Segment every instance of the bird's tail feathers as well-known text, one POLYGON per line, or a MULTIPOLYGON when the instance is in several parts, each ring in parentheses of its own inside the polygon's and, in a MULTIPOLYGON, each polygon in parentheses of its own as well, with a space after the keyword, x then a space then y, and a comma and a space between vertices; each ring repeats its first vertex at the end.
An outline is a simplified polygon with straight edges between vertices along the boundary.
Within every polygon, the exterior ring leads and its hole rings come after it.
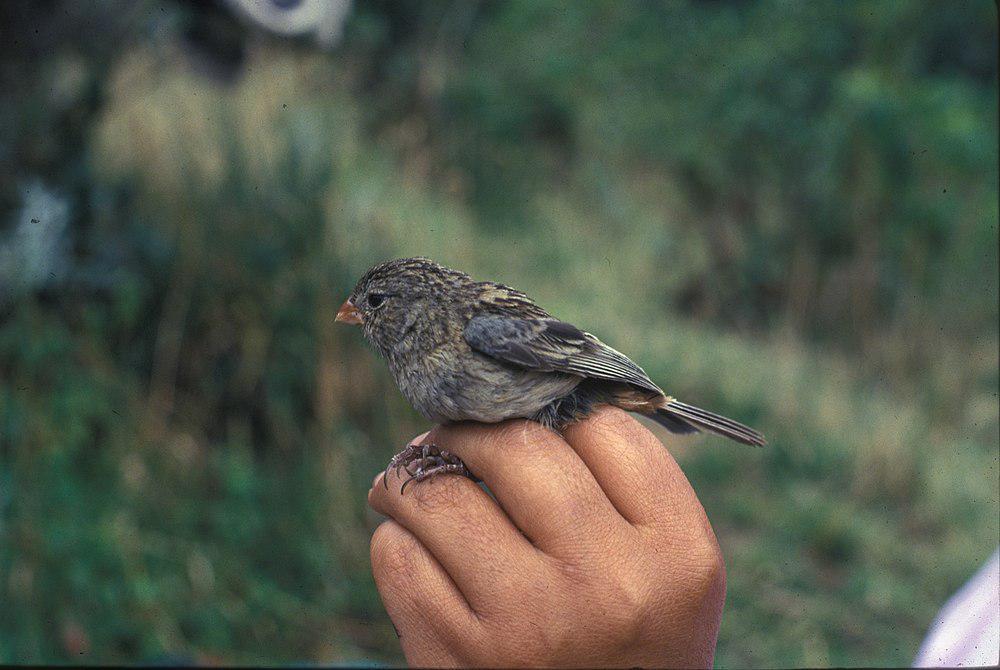
POLYGON ((671 432, 681 434, 697 432, 705 430, 751 446, 764 446, 766 441, 763 435, 757 431, 735 421, 700 408, 683 403, 668 397, 665 403, 651 417, 671 432))

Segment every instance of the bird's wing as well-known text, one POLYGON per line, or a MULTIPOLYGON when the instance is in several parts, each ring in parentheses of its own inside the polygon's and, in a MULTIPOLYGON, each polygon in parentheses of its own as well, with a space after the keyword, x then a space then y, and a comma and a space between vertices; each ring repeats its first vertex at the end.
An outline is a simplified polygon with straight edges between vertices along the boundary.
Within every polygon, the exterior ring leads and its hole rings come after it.
POLYGON ((565 372, 585 377, 627 383, 644 390, 662 395, 662 391, 649 378, 643 370, 626 356, 606 345, 592 335, 581 330, 570 324, 551 318, 517 318, 505 315, 488 314, 471 317, 464 330, 464 339, 475 350, 504 362, 532 370, 565 372))

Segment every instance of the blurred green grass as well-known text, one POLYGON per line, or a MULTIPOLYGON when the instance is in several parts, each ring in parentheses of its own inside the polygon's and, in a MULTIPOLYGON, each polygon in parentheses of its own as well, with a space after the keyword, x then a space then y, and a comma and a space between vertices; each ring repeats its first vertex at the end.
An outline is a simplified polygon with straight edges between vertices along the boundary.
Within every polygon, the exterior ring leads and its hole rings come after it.
POLYGON ((101 80, 105 100, 85 133, 78 176, 87 196, 75 282, 18 296, 1 311, 0 346, 0 660, 7 662, 136 662, 178 652, 240 664, 402 659, 369 575, 367 538, 378 521, 363 502, 372 477, 407 438, 426 429, 355 332, 335 327, 331 317, 359 274, 377 259, 420 254, 525 289, 552 311, 631 355, 671 393, 761 427, 772 441, 764 450, 737 449, 710 438, 663 437, 693 483, 717 532, 728 564, 729 590, 716 660, 719 666, 908 665, 937 608, 995 548, 998 535, 996 69, 977 74, 979 41, 956 42, 993 8, 973 3, 925 17, 904 2, 855 5, 762 3, 761 7, 534 3, 492 5, 461 35, 443 5, 358 8, 348 43, 332 57, 255 42, 240 80, 224 87, 193 72, 168 41, 129 45, 101 80), (393 34, 394 10, 409 22, 411 34, 393 34))

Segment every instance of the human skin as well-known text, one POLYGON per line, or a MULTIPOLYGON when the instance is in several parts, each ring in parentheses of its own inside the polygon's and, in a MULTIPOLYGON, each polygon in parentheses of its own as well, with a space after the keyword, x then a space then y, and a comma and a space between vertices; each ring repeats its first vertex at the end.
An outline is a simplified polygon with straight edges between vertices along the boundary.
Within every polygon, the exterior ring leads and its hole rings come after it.
POLYGON ((496 500, 468 478, 444 475, 410 485, 400 494, 406 472, 377 476, 369 493, 369 505, 389 518, 376 529, 370 547, 375 583, 397 631, 407 662, 416 666, 562 667, 711 667, 725 593, 725 570, 718 544, 700 502, 672 456, 657 438, 622 410, 606 406, 565 429, 562 436, 535 423, 516 419, 493 425, 468 423, 440 426, 416 440, 450 450, 484 481, 496 500))

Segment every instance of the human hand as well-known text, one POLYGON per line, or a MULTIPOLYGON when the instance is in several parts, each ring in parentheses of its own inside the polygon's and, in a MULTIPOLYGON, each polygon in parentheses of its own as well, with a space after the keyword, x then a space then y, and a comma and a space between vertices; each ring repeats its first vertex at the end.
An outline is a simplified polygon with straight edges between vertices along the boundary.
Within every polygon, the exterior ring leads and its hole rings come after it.
POLYGON ((440 476, 408 487, 405 496, 399 493, 403 480, 391 471, 386 488, 378 475, 368 496, 371 507, 391 518, 376 529, 371 546, 373 572, 380 595, 397 630, 408 663, 420 666, 652 666, 711 667, 725 592, 725 570, 717 542, 700 503, 674 459, 650 432, 620 409, 607 407, 564 429, 564 437, 537 424, 517 419, 495 425, 467 424, 440 426, 418 439, 421 444, 432 443, 457 455, 484 481, 496 500, 466 477, 440 476))

